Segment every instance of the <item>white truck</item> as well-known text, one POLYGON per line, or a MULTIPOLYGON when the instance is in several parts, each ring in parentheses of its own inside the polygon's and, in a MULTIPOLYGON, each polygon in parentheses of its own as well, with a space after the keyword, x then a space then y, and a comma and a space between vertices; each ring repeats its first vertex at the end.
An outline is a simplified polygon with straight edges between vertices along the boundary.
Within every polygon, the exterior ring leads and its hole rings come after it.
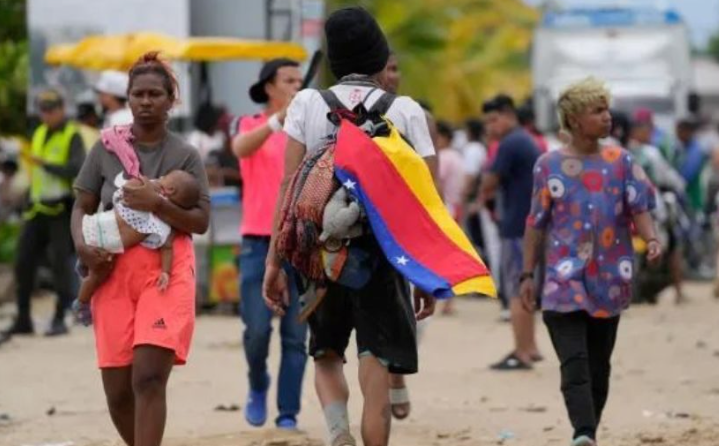
POLYGON ((561 90, 572 82, 591 75, 606 82, 613 95, 612 107, 630 113, 640 107, 646 107, 654 111, 657 125, 671 131, 673 120, 688 113, 693 81, 688 32, 679 15, 672 10, 615 8, 573 9, 546 12, 535 33, 532 51, 533 98, 537 123, 542 130, 553 131, 557 129, 556 101, 561 90))

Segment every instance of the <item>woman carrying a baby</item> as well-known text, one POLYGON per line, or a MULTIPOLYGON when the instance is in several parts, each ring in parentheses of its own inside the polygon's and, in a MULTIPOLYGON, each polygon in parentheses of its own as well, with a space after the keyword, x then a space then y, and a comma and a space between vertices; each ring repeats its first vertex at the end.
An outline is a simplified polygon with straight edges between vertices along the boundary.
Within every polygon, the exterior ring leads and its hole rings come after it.
POLYGON ((206 174, 197 151, 167 129, 168 114, 179 97, 175 73, 154 53, 148 53, 139 59, 129 71, 128 99, 135 122, 130 126, 107 129, 89 154, 75 184, 77 197, 72 216, 72 234, 81 263, 88 273, 84 279, 80 299, 87 302, 90 297, 98 361, 112 421, 125 443, 137 446, 159 446, 162 440, 166 416, 166 386, 173 365, 185 364, 193 334, 195 314, 195 258, 190 233, 205 233, 209 222, 209 195, 206 174))

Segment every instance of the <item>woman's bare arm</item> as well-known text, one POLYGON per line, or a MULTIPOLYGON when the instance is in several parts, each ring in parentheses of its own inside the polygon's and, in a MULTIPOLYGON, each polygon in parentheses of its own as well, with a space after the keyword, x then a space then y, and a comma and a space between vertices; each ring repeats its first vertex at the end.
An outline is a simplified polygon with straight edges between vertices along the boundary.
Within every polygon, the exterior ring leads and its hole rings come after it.
POLYGON ((261 148, 264 142, 274 133, 267 123, 245 133, 240 134, 234 137, 232 141, 232 150, 236 157, 241 158, 248 157, 252 155, 261 148))
POLYGON ((97 195, 81 190, 76 190, 76 197, 71 216, 71 233, 80 262, 88 268, 102 274, 108 273, 112 267, 114 256, 106 251, 99 248, 89 246, 85 242, 82 230, 82 226, 83 218, 87 215, 92 215, 96 213, 101 200, 97 195))
POLYGON ((136 210, 154 213, 159 218, 174 228, 182 232, 200 234, 205 233, 209 227, 210 204, 206 201, 201 201, 196 208, 184 209, 161 197, 150 181, 144 177, 139 177, 140 186, 133 186, 127 183, 123 188, 123 200, 128 207, 136 210))
POLYGON ((204 234, 207 230, 209 226, 210 206, 209 202, 200 202, 197 207, 190 209, 184 209, 167 200, 162 199, 154 212, 160 219, 181 232, 199 234, 204 234))

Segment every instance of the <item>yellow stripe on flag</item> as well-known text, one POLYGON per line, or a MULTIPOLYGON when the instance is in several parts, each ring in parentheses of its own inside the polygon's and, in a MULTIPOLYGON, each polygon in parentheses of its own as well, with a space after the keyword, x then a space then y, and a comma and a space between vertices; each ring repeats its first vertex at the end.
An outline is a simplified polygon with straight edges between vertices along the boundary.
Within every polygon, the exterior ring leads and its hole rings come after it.
POLYGON ((476 277, 460 283, 453 287, 452 288, 454 294, 458 296, 476 293, 488 296, 493 298, 497 298, 497 291, 495 285, 491 276, 484 276, 480 277, 476 277))
POLYGON ((405 181, 414 195, 421 203, 437 226, 462 250, 481 262, 480 258, 471 243, 457 223, 448 212, 434 185, 431 174, 427 165, 423 159, 413 151, 407 149, 406 144, 397 130, 393 128, 392 132, 389 137, 378 137, 372 138, 381 149, 405 181))
MULTIPOLYGON (((432 220, 451 241, 460 249, 482 264, 485 265, 468 238, 455 220, 451 217, 435 187, 430 170, 424 160, 412 150, 411 151, 397 130, 393 128, 391 134, 387 137, 374 137, 374 141, 406 182, 413 194, 427 211, 432 220)), ((491 275, 476 277, 456 285, 452 289, 456 295, 478 293, 494 297, 498 296, 491 275)))

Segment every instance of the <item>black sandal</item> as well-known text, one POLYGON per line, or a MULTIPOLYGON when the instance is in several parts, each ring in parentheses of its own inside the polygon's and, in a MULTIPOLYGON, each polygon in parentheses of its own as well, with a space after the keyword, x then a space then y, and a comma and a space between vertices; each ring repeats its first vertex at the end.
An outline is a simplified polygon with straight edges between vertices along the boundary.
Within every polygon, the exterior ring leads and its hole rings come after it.
POLYGON ((528 364, 519 359, 514 353, 509 354, 509 355, 499 362, 490 366, 491 370, 502 371, 525 370, 530 370, 533 368, 531 364, 528 364))

